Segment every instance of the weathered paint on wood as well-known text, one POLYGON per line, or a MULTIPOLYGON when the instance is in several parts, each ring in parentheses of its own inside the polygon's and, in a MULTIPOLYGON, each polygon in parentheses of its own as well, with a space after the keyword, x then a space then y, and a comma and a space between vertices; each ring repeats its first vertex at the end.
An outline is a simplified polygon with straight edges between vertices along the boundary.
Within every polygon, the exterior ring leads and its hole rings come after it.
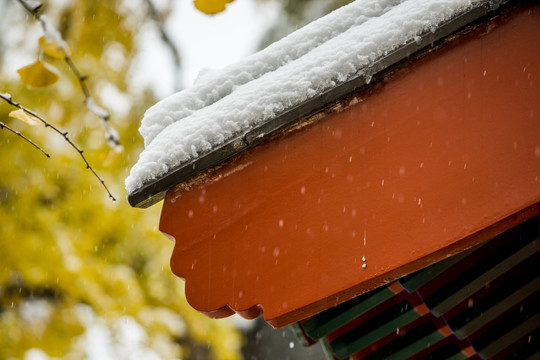
POLYGON ((534 6, 509 16, 500 17, 396 73, 366 93, 357 95, 346 110, 334 113, 300 130, 253 149, 220 168, 218 176, 187 191, 180 188, 168 190, 159 228, 176 241, 171 261, 172 272, 186 280, 186 297, 194 308, 212 317, 222 317, 236 312, 250 319, 264 311, 264 319, 277 328, 307 317, 481 242, 540 212, 540 20, 540 6, 534 6))

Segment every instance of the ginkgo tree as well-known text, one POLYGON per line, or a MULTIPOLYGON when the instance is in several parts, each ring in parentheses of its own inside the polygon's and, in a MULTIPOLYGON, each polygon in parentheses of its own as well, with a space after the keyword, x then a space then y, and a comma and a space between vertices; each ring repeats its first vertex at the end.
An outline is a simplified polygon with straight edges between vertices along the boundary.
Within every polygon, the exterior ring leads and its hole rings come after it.
MULTIPOLYGON (((59 74, 55 67, 43 61, 42 56, 48 56, 55 59, 65 60, 70 69, 74 73, 78 80, 85 98, 84 102, 89 110, 99 117, 106 132, 106 141, 117 153, 122 151, 117 131, 109 125, 109 112, 95 103, 85 82, 86 76, 81 74, 71 58, 71 50, 60 34, 44 15, 39 14, 43 4, 39 1, 33 0, 17 0, 41 25, 44 35, 39 38, 38 43, 40 51, 36 61, 17 70, 22 82, 30 87, 38 88, 49 86, 57 82, 59 78, 59 74)), ((32 126, 42 123, 46 128, 50 128, 65 139, 80 155, 86 166, 100 182, 107 192, 110 198, 116 203, 116 200, 103 180, 89 163, 81 149, 68 137, 68 133, 59 129, 31 110, 12 99, 11 94, 0 94, 0 98, 18 109, 11 112, 10 116, 32 126)), ((8 129, 33 145, 48 157, 50 156, 38 145, 21 133, 2 123, 2 129, 8 129)))
MULTIPOLYGON (((122 149, 117 131, 109 125, 109 112, 95 103, 85 82, 87 77, 80 72, 71 59, 71 49, 62 36, 50 22, 46 16, 40 13, 43 3, 37 0, 17 0, 41 25, 44 35, 38 39, 39 51, 38 58, 32 63, 17 70, 22 82, 30 87, 38 88, 49 86, 57 82, 59 78, 59 71, 41 58, 47 56, 54 59, 65 60, 78 80, 85 98, 84 102, 89 110, 99 117, 106 131, 106 137, 108 144, 120 153, 122 149)), ((83 151, 68 138, 67 132, 63 132, 41 117, 19 103, 13 101, 10 94, 0 94, 0 99, 19 109, 11 111, 10 116, 32 126, 42 123, 62 135, 70 145, 78 151, 85 163, 87 168, 91 170, 105 188, 110 198, 116 201, 104 181, 91 166, 83 155, 83 151)), ((194 0, 194 7, 207 14, 214 14, 224 11, 228 3, 234 0, 194 0)), ((48 157, 51 156, 38 145, 18 131, 5 124, 0 122, 0 129, 7 129, 30 143, 48 157)), ((156 10, 151 0, 147 0, 150 12, 155 17, 156 10)), ((162 30, 162 38, 166 39, 169 44, 166 33, 162 30)))
POLYGON ((41 25, 44 35, 39 38, 38 43, 40 51, 38 58, 35 62, 17 70, 22 81, 27 85, 31 87, 42 87, 54 84, 59 78, 58 73, 54 67, 42 61, 42 55, 46 55, 55 59, 65 60, 71 70, 79 82, 84 96, 84 102, 89 110, 99 117, 106 132, 106 139, 110 146, 114 148, 118 151, 122 150, 119 140, 118 134, 108 123, 110 115, 108 111, 96 104, 86 83, 87 76, 82 74, 72 61, 70 48, 62 36, 50 22, 46 16, 41 14, 42 2, 35 0, 17 0, 41 25))
MULTIPOLYGON (((124 198, 123 179, 143 147, 137 130, 144 111, 157 100, 150 91, 130 84, 133 60, 138 51, 137 37, 142 23, 149 20, 144 7, 134 6, 132 1, 111 0, 83 1, 50 1, 39 8, 36 1, 11 1, 3 3, 5 11, 0 13, 0 34, 16 31, 24 36, 25 44, 37 54, 32 62, 20 65, 18 74, 7 73, 0 65, 0 262, 0 358, 23 358, 34 355, 62 358, 102 358, 127 359, 137 355, 146 358, 196 358, 199 352, 217 359, 238 359, 242 338, 229 322, 210 320, 191 309, 184 298, 183 282, 171 274, 168 263, 173 244, 156 231, 159 208, 142 211, 131 208, 126 201, 112 202, 100 192, 101 185, 87 169, 91 165, 100 178, 106 179, 110 192, 120 199, 124 198), (113 124, 116 129, 118 144, 108 142, 113 124), (105 343, 95 343, 104 336, 108 339, 105 343), (110 112, 99 104, 109 104, 110 112), (128 106, 115 106, 119 100, 128 106)), ((17 58, 17 50, 7 37, 0 44, 0 55, 17 58)))

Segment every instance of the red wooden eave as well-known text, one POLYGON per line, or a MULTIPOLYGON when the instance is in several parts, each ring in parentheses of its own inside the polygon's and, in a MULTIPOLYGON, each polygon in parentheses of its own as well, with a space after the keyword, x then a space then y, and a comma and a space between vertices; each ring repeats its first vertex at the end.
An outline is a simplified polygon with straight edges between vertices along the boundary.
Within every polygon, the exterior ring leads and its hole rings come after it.
POLYGON ((357 94, 341 103, 342 108, 300 129, 250 150, 221 167, 216 176, 185 191, 185 185, 167 191, 159 229, 176 241, 171 261, 172 272, 186 280, 186 297, 194 308, 212 317, 224 317, 236 312, 250 319, 262 313, 270 325, 280 327, 302 319, 475 245, 527 219, 540 213, 540 7, 535 5, 498 17, 391 75, 365 93, 357 94))

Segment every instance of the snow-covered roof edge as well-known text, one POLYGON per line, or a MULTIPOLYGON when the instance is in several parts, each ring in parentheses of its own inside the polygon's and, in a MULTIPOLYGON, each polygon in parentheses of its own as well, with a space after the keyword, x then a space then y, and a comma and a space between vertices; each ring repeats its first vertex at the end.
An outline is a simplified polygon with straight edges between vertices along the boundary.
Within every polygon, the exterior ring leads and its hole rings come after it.
MULTIPOLYGON (((161 200, 169 188, 185 181, 200 173, 221 163, 248 148, 253 146, 279 131, 289 127, 297 121, 324 109, 350 94, 354 92, 358 92, 380 80, 397 65, 408 59, 412 60, 414 54, 420 54, 429 49, 437 42, 467 25, 491 13, 510 0, 472 0, 468 1, 469 6, 462 7, 459 12, 421 34, 408 39, 403 45, 370 62, 352 77, 301 102, 285 108, 275 116, 268 119, 224 139, 220 139, 219 146, 208 148, 203 152, 195 150, 193 155, 187 161, 181 162, 176 166, 161 164, 161 174, 145 179, 134 179, 134 170, 125 182, 128 193, 128 199, 131 205, 137 207, 147 207, 161 200)), ((225 84, 227 89, 215 92, 206 99, 202 99, 187 91, 178 93, 162 101, 166 103, 183 95, 186 106, 180 109, 181 114, 178 119, 168 119, 164 122, 158 122, 158 127, 163 127, 156 132, 156 124, 145 126, 144 120, 141 130, 149 149, 153 141, 163 130, 200 109, 209 106, 227 96, 239 86, 255 77, 266 76, 266 73, 258 74, 251 73, 242 73, 247 80, 225 84)), ((209 81, 202 79, 200 84, 195 84, 195 90, 217 85, 216 78, 223 83, 228 80, 211 73, 209 81)), ((160 115, 153 107, 148 110, 145 118, 160 115)), ((228 67, 241 70, 241 66, 249 66, 249 61, 239 63, 228 67)), ((274 71, 271 66, 266 72, 274 71)), ((392 0, 386 2, 400 3, 392 0)), ((307 27, 313 34, 314 30, 307 27)), ((331 16, 332 21, 337 20, 331 16)))

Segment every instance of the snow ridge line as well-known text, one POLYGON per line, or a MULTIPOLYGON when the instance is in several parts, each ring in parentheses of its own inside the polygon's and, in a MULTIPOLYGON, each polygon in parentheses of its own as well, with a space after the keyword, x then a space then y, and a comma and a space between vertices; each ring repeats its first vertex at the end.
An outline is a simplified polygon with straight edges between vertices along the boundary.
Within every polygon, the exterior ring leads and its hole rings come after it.
POLYGON ((221 70, 203 70, 191 87, 167 97, 146 111, 139 130, 144 139, 145 146, 149 145, 157 135, 170 125, 187 117, 195 112, 216 102, 229 95, 239 86, 254 80, 267 73, 274 71, 284 65, 298 59, 324 43, 344 32, 354 26, 358 26, 373 18, 377 18, 405 0, 363 0, 338 9, 330 14, 311 23, 257 53, 250 56, 221 70))

